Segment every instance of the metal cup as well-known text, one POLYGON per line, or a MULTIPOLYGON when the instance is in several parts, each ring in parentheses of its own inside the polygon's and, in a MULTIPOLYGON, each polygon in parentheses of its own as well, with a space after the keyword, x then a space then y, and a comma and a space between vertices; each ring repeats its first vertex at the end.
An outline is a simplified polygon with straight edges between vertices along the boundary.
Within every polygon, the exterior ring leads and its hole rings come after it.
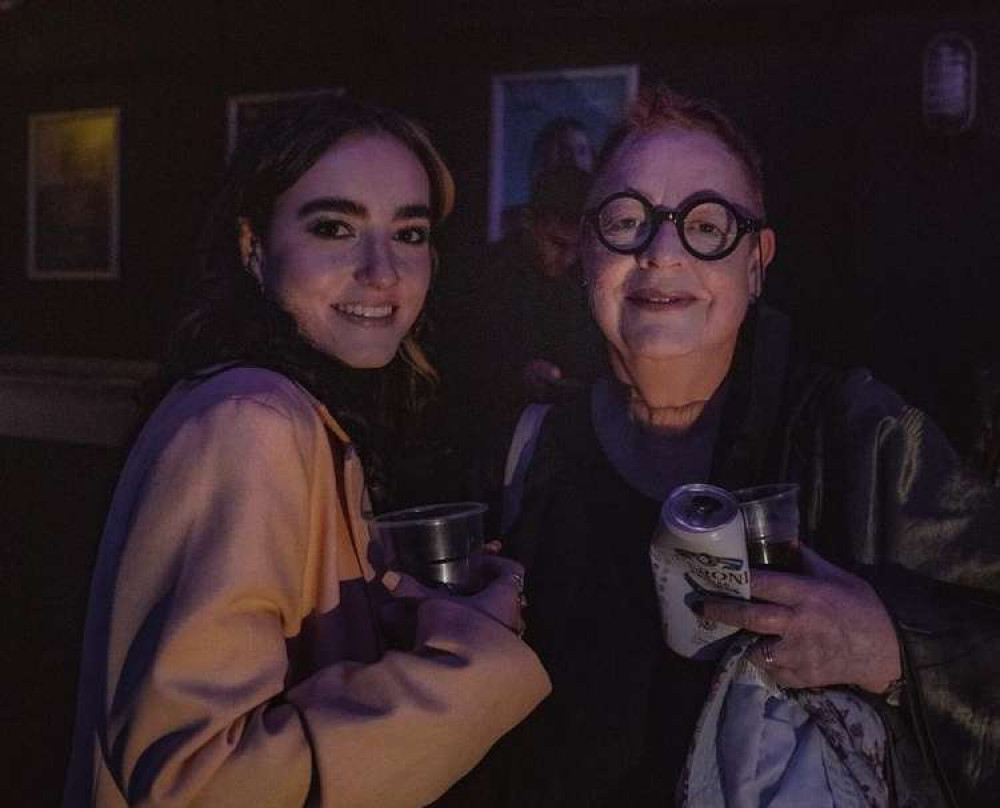
POLYGON ((470 594, 479 590, 483 585, 480 556, 484 541, 483 513, 487 510, 486 504, 475 502, 459 502, 419 506, 382 514, 369 521, 369 529, 372 537, 393 548, 398 562, 402 570, 428 586, 443 586, 459 594, 470 594))
POLYGON ((803 572, 799 543, 799 519, 798 500, 799 486, 795 484, 771 484, 736 491, 732 494, 737 500, 744 520, 749 561, 752 567, 766 568, 787 572, 803 572))

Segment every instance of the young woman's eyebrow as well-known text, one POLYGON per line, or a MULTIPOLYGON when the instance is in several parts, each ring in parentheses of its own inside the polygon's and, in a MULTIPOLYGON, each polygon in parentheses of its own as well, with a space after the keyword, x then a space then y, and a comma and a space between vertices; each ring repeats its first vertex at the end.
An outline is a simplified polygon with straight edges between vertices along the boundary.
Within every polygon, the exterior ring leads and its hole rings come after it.
POLYGON ((397 208, 394 215, 394 220, 419 219, 425 218, 429 220, 431 215, 430 208, 424 204, 414 204, 397 208))
POLYGON ((368 209, 360 204, 349 199, 334 197, 321 197, 306 202, 298 210, 297 217, 301 219, 318 212, 340 213, 360 218, 368 218, 368 209))

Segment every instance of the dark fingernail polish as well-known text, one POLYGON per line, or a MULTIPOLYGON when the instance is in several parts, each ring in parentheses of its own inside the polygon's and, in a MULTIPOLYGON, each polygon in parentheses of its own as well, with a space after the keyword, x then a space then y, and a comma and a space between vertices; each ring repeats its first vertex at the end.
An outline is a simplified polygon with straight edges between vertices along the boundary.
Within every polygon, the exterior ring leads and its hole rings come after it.
POLYGON ((700 617, 704 615, 704 601, 700 599, 692 600, 688 605, 692 612, 696 615, 700 617))

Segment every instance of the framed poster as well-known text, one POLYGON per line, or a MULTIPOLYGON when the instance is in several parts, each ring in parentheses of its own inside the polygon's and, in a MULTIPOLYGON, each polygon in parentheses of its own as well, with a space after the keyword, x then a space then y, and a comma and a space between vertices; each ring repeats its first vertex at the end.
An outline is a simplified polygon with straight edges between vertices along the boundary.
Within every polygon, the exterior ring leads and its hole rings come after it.
POLYGON ((119 165, 120 113, 116 107, 30 115, 28 123, 27 276, 33 280, 65 279, 88 280, 116 279, 119 275, 118 249, 119 235, 119 165))
POLYGON ((516 226, 520 212, 529 199, 534 178, 546 168, 571 162, 589 171, 604 140, 637 94, 639 77, 638 65, 615 66, 497 75, 492 78, 491 158, 488 236, 491 241, 497 240, 516 226))
POLYGON ((246 94, 229 97, 227 101, 227 124, 226 155, 227 159, 232 155, 241 134, 271 119, 304 100, 328 95, 339 96, 344 94, 344 88, 327 88, 320 89, 274 93, 246 94))

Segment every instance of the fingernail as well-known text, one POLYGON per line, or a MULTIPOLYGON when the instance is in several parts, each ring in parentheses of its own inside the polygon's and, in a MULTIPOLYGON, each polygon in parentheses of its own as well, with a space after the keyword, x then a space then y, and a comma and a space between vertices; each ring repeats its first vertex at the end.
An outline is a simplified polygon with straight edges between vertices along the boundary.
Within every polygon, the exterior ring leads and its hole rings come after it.
POLYGON ((700 617, 704 615, 704 601, 701 599, 697 599, 691 601, 688 605, 691 611, 696 615, 700 617))
POLYGON ((390 591, 395 591, 399 584, 401 579, 400 575, 394 571, 388 570, 382 577, 382 584, 390 591))

